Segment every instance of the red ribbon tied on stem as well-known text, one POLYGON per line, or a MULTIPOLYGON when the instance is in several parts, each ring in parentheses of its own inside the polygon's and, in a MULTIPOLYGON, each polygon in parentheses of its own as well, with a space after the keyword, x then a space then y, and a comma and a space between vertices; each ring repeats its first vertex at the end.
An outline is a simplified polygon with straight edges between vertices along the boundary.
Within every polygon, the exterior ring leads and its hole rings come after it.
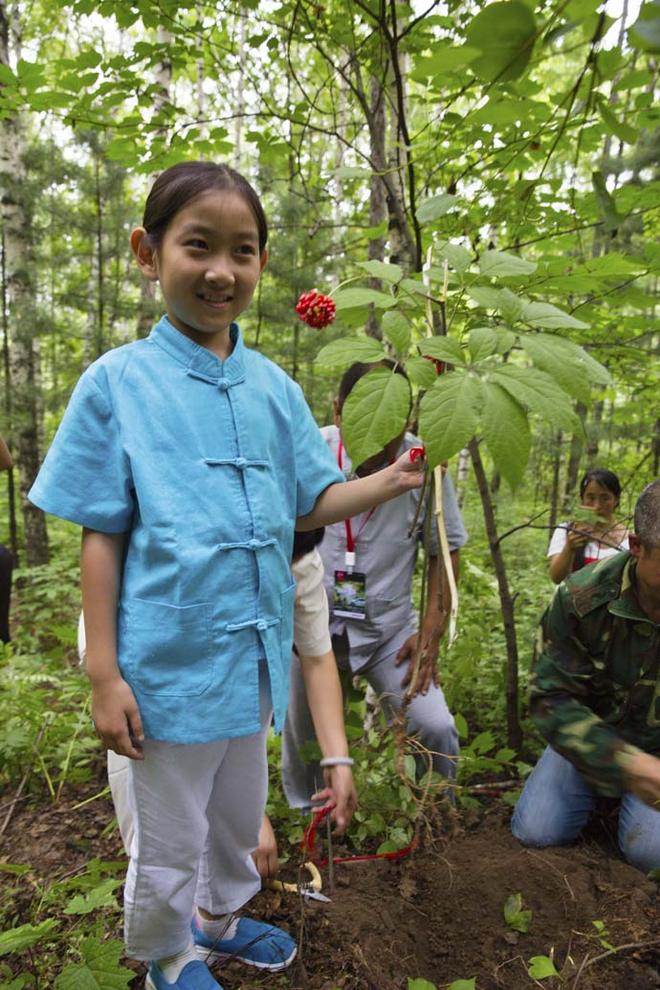
POLYGON ((336 308, 335 302, 329 297, 315 290, 311 290, 301 295, 295 307, 295 311, 303 322, 312 327, 318 329, 325 327, 335 320, 336 308))
POLYGON ((425 448, 423 447, 418 446, 412 447, 409 451, 410 461, 413 463, 420 459, 425 459, 426 455, 425 448))

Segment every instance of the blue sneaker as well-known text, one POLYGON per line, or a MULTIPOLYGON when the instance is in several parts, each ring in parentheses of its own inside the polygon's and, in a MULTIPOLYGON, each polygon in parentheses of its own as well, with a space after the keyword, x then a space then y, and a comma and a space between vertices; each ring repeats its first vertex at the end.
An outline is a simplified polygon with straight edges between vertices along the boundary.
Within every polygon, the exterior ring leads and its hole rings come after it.
POLYGON ((214 979, 206 965, 198 960, 186 964, 175 983, 168 982, 155 962, 150 962, 145 984, 146 990, 224 990, 219 983, 214 979))
POLYGON ((195 946, 199 957, 211 965, 218 960, 234 959, 257 968, 273 971, 279 971, 290 965, 298 950, 295 941, 283 930, 247 917, 241 917, 238 921, 237 929, 233 938, 223 938, 213 939, 204 934, 198 923, 197 918, 193 916, 192 929, 195 946))

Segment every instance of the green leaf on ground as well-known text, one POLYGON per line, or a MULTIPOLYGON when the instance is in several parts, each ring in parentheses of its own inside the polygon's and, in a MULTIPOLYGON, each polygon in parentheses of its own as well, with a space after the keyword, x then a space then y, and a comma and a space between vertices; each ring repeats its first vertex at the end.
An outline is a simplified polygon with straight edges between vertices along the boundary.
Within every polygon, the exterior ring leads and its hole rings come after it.
POLYGON ((117 940, 102 942, 92 937, 82 940, 81 951, 84 963, 67 966, 55 981, 54 990, 125 990, 135 975, 134 972, 120 965, 119 958, 123 951, 123 944, 117 940))
POLYGON ((472 978, 470 979, 460 979, 452 982, 447 988, 447 990, 476 990, 476 978, 472 978))
POLYGON ((110 878, 105 880, 86 894, 74 896, 64 909, 64 914, 77 915, 85 915, 106 907, 119 908, 113 891, 123 884, 123 878, 110 878))
POLYGON ((546 956, 534 956, 529 959, 528 975, 535 979, 544 979, 549 977, 560 976, 552 960, 546 956))
POLYGON ((527 933, 531 923, 532 915, 532 911, 523 908, 523 899, 521 893, 516 893, 508 896, 503 907, 504 918, 508 926, 514 930, 523 933, 527 933))
POLYGON ((55 919, 48 919, 37 925, 27 924, 15 928, 0 932, 0 956, 21 951, 34 945, 51 934, 58 924, 55 919))
POLYGON ((386 368, 375 368, 359 379, 347 398, 342 411, 342 434, 354 468, 382 450, 388 442, 404 431, 410 411, 411 396, 409 383, 402 375, 394 373, 386 368))
POLYGON ((426 449, 429 466, 433 468, 463 448, 473 436, 477 427, 481 402, 481 387, 479 381, 470 375, 455 371, 440 376, 424 396, 420 404, 420 432, 426 449))
POLYGON ((325 367, 347 367, 355 362, 371 363, 380 361, 387 356, 381 343, 374 339, 366 336, 340 338, 330 342, 322 348, 316 358, 316 363, 325 367))
POLYGON ((487 381, 483 386, 485 400, 480 424, 484 439, 496 465, 513 489, 521 482, 528 461, 531 444, 531 433, 527 416, 522 406, 503 387, 487 381))

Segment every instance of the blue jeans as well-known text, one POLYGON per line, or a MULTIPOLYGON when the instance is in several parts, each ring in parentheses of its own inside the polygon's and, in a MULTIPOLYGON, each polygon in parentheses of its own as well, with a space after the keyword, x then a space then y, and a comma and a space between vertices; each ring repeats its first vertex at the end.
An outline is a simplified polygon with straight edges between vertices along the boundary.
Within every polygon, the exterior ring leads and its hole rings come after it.
MULTIPOLYGON (((570 844, 578 837, 595 805, 596 793, 571 763, 548 746, 527 781, 515 808, 512 820, 512 833, 523 845, 539 847, 570 844)), ((632 865, 646 873, 660 867, 660 813, 627 792, 622 795, 619 813, 618 842, 625 859, 632 865)))

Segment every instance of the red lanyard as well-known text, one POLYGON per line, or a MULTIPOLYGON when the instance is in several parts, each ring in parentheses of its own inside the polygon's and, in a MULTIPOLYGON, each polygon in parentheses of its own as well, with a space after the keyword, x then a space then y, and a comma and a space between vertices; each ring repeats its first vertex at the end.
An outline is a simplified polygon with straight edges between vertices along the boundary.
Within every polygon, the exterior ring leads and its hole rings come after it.
MULTIPOLYGON (((351 520, 349 519, 344 520, 346 535, 346 544, 347 552, 353 554, 355 550, 356 543, 365 526, 376 511, 375 505, 367 513, 360 526, 355 537, 353 535, 351 520)), ((339 469, 343 472, 343 443, 340 436, 337 457, 339 469)))

